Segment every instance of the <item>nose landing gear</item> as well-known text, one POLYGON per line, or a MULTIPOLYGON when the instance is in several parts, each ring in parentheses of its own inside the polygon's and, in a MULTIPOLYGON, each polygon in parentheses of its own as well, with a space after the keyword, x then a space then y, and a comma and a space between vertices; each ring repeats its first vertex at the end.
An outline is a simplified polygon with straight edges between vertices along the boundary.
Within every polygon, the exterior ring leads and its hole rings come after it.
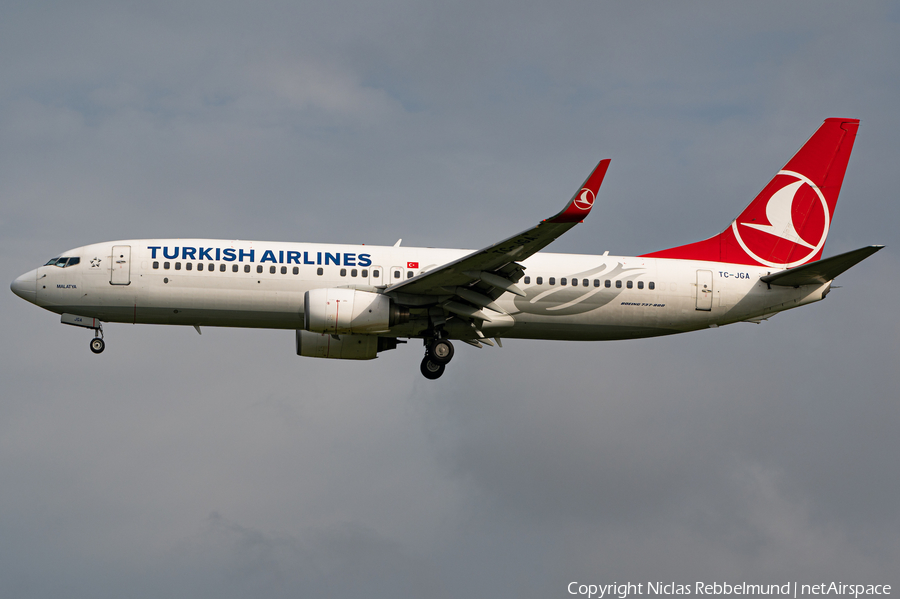
POLYGON ((98 354, 104 351, 105 347, 105 342, 102 336, 102 327, 98 327, 94 329, 95 331, 95 338, 90 341, 90 349, 93 353, 98 354))
POLYGON ((82 316, 66 313, 61 314, 61 323, 64 324, 86 328, 94 330, 95 336, 90 342, 90 348, 93 353, 98 354, 102 352, 105 348, 105 343, 103 339, 103 335, 102 324, 100 320, 96 318, 82 316))
POLYGON ((422 361, 420 368, 423 375, 430 380, 434 380, 440 377, 444 373, 447 363, 449 363, 454 354, 454 349, 449 340, 443 339, 437 339, 427 344, 426 349, 426 353, 422 361))

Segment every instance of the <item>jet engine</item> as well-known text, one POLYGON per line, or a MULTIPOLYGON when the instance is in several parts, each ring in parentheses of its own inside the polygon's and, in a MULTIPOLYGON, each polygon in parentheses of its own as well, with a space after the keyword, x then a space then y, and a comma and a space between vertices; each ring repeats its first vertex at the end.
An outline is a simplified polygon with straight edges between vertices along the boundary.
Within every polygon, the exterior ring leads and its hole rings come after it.
POLYGON ((395 305, 387 295, 345 288, 320 288, 307 291, 304 298, 304 327, 307 331, 332 335, 363 333, 367 334, 387 332, 392 326, 409 321, 409 311, 395 305))
POLYGON ((326 334, 301 330, 296 330, 296 337, 297 355, 310 357, 365 360, 377 358, 377 352, 395 349, 398 343, 397 339, 380 337, 372 335, 338 335, 326 334))

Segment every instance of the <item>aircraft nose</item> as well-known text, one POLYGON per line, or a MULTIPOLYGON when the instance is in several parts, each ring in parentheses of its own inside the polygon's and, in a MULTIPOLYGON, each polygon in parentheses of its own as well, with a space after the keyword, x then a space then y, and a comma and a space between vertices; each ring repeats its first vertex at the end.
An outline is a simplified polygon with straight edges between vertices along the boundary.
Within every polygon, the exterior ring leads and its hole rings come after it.
POLYGON ((13 293, 29 302, 34 303, 36 298, 36 270, 33 270, 20 276, 11 283, 10 287, 13 293))

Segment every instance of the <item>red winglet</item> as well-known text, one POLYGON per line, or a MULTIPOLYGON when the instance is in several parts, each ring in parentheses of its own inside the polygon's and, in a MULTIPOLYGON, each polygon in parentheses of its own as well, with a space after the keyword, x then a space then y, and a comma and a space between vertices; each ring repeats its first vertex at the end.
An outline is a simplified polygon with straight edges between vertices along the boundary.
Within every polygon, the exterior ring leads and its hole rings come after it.
POLYGON ((603 159, 597 166, 572 198, 563 211, 546 221, 553 223, 576 223, 581 221, 589 214, 610 163, 610 159, 603 159))

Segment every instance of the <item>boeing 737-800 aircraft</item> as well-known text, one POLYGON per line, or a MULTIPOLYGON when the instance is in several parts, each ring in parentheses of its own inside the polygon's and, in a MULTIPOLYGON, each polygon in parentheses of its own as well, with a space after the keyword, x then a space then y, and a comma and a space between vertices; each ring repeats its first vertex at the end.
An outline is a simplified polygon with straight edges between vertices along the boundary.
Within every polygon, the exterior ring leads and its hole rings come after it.
POLYGON ((821 258, 859 123, 856 119, 831 118, 823 125, 723 232, 704 241, 633 257, 557 254, 539 252, 589 215, 610 160, 602 160, 561 212, 530 229, 478 251, 395 246, 391 247, 187 239, 126 240, 93 244, 71 250, 16 279, 10 287, 19 297, 61 315, 61 322, 95 330, 90 349, 99 354, 105 347, 101 322, 206 326, 295 329, 297 352, 301 356, 343 359, 371 359, 409 338, 423 339, 426 350, 420 371, 429 379, 439 378, 454 355, 453 339, 478 347, 513 338, 573 340, 614 340, 668 335, 743 321, 758 322, 776 313, 824 299, 835 277, 884 246, 870 246, 826 259, 821 258))

